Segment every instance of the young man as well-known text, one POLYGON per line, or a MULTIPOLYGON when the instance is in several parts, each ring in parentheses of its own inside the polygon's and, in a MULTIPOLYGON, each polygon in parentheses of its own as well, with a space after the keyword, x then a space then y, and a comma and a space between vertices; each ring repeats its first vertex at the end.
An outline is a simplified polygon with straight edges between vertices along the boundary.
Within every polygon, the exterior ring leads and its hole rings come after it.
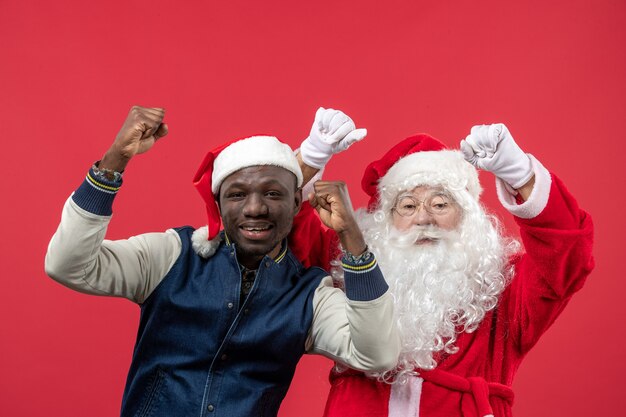
MULTIPOLYGON (((188 227, 134 236, 127 240, 109 241, 104 239, 112 211, 112 202, 122 183, 121 174, 133 156, 147 151, 168 132, 162 108, 132 108, 113 144, 66 203, 59 228, 51 240, 46 258, 46 272, 54 279, 75 290, 91 294, 125 297, 141 306, 139 331, 122 403, 121 416, 275 416, 288 387, 300 356, 305 352, 323 354, 350 367, 370 371, 390 369, 396 362, 400 344, 392 318, 392 303, 387 286, 372 254, 367 250, 346 196, 332 191, 315 195, 322 213, 345 247, 346 295, 332 287, 332 279, 317 267, 306 271, 289 250, 285 241, 300 207, 303 176, 292 150, 273 137, 255 135, 208 153, 194 181, 206 203, 210 225, 195 231, 188 227), (219 233, 220 222, 224 223, 224 232, 219 233)), ((354 141, 354 128, 336 139, 354 141)))

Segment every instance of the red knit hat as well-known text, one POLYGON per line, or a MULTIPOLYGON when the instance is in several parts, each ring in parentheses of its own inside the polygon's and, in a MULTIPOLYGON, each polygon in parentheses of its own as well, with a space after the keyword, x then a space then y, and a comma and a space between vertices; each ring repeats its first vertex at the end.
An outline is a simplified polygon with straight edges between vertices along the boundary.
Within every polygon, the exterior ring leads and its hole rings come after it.
POLYGON ((303 176, 297 160, 291 148, 272 136, 258 135, 242 139, 238 139, 222 145, 208 152, 194 176, 193 183, 205 202, 207 214, 207 227, 196 230, 192 238, 193 245, 196 252, 205 257, 211 256, 219 244, 217 237, 221 228, 221 218, 216 199, 221 184, 225 178, 237 171, 247 167, 264 165, 277 166, 288 170, 296 176, 298 188, 302 186, 303 176))
POLYGON ((364 173, 362 180, 362 188, 370 197, 368 204, 368 211, 372 212, 378 208, 382 190, 386 188, 395 188, 389 192, 411 189, 419 185, 445 185, 454 189, 465 189, 473 198, 477 199, 481 191, 476 170, 472 165, 466 162, 459 151, 449 150, 446 145, 426 134, 419 134, 405 139, 394 146, 380 159, 369 164, 364 173))

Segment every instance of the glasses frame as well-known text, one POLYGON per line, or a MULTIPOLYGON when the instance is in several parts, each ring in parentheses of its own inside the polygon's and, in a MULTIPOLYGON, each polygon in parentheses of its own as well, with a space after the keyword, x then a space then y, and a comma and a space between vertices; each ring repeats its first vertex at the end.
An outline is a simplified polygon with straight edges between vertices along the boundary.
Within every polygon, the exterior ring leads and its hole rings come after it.
POLYGON ((453 197, 449 193, 444 190, 438 190, 431 193, 426 199, 422 200, 417 199, 413 194, 402 194, 398 196, 392 210, 402 217, 411 217, 417 213, 419 213, 422 208, 431 216, 444 216, 448 214, 456 203, 453 197), (415 205, 415 208, 409 214, 402 214, 398 208, 400 202, 405 199, 411 199, 415 205), (441 211, 432 211, 432 205, 427 203, 438 197, 441 197, 445 199, 446 207, 441 211))

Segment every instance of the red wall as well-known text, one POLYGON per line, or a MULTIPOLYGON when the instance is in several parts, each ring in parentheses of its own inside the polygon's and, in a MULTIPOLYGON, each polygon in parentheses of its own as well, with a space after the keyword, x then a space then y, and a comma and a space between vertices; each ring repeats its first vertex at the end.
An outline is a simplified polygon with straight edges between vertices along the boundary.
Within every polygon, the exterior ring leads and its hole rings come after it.
MULTIPOLYGON (((626 125, 626 3, 620 0, 503 2, 499 1, 344 1, 340 2, 111 0, 107 2, 0 0, 0 106, 2 210, 0 332, 0 416, 113 416, 118 410, 137 326, 138 308, 127 301, 87 296, 67 290, 43 275, 43 255, 57 224, 64 201, 81 180, 91 163, 105 153, 132 104, 166 107, 171 134, 147 154, 137 158, 128 169, 108 237, 114 238, 186 224, 203 225, 205 210, 190 181, 206 150, 228 139, 259 132, 272 132, 295 146, 307 133, 318 105, 343 109, 371 133, 365 141, 334 160, 325 177, 347 180, 356 206, 366 201, 358 186, 365 165, 402 137, 424 130, 453 146, 477 123, 506 122, 520 145, 561 176, 595 220, 597 267, 587 284, 529 356, 517 375, 515 412, 519 417, 615 415, 624 410, 624 277, 617 263, 623 255, 623 163, 626 125)), ((328 387, 326 377, 329 362, 320 358, 304 358, 280 416, 320 416, 328 387)), ((513 224, 497 205, 491 175, 482 174, 486 202, 513 224)))

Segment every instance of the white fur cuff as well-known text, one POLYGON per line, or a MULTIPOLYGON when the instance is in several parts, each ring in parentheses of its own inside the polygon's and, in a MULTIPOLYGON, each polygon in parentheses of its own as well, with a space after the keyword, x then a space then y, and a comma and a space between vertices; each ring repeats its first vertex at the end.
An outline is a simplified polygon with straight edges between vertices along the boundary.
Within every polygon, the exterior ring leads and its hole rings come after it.
POLYGON ((531 165, 535 177, 535 181, 533 189, 527 201, 521 204, 517 204, 514 194, 508 185, 502 180, 496 177, 496 186, 498 198, 503 206, 512 214, 520 218, 527 219, 533 218, 540 214, 546 206, 548 201, 551 185, 551 177, 549 171, 533 156, 528 154, 531 161, 531 165))

